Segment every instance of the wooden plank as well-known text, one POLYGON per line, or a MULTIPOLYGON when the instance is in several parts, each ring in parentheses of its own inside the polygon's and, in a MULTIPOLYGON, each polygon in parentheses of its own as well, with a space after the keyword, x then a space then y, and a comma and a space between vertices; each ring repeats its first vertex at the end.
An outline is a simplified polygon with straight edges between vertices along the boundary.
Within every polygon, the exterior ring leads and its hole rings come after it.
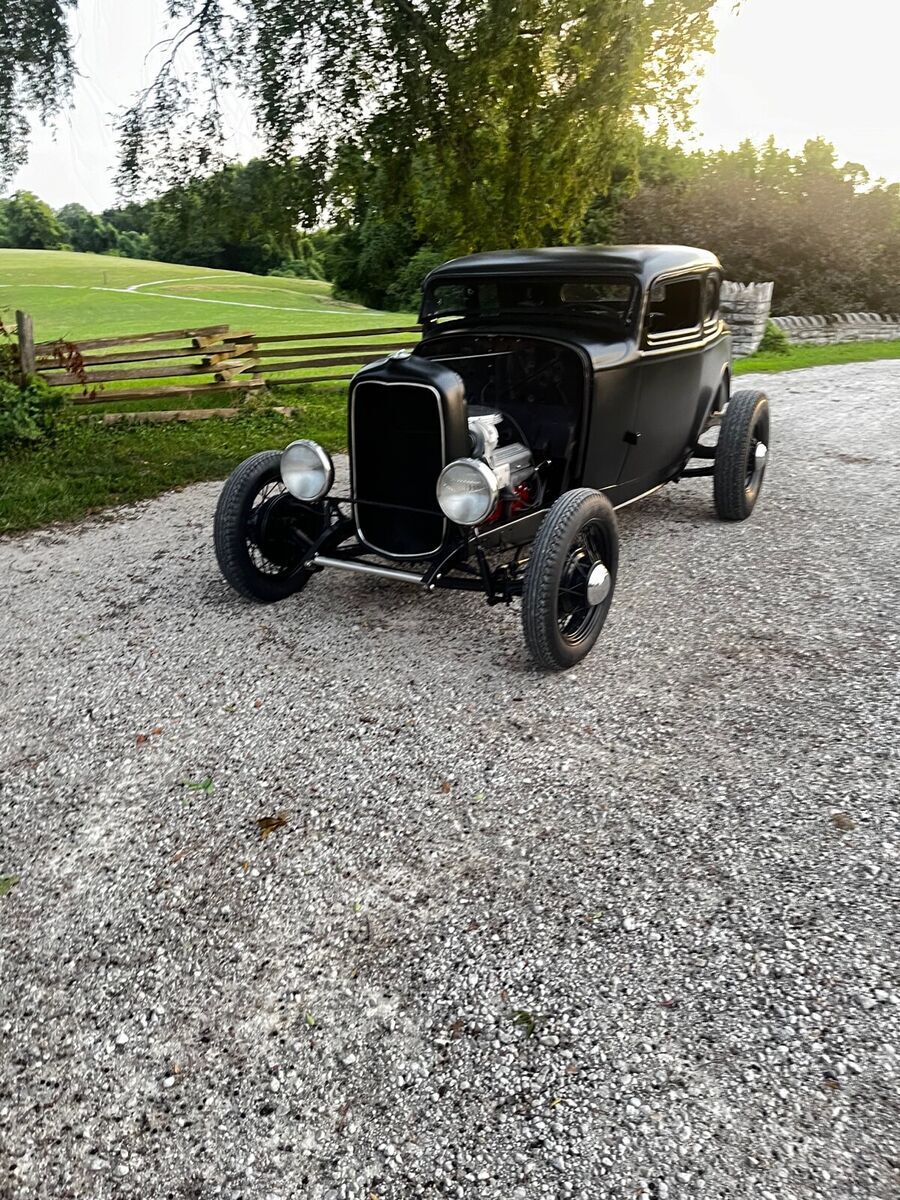
POLYGON ((333 375, 328 375, 308 377, 297 377, 286 379, 265 380, 267 388, 275 388, 283 386, 293 386, 320 383, 335 383, 352 380, 356 372, 333 375))
MULTIPOLYGON (((396 334, 406 333, 421 332, 421 325, 408 326, 329 332, 308 333, 304 334, 271 336, 255 338, 257 345, 311 341, 328 341, 353 337, 359 338, 366 337, 372 338, 396 334)), ((225 338, 222 340, 242 340, 239 335, 232 339, 225 338)))
MULTIPOLYGON (((257 350, 255 356, 261 359, 272 358, 283 358, 289 355, 311 355, 329 353, 349 356, 352 353, 378 353, 383 356, 397 350, 407 349, 411 348, 410 342, 392 342, 383 344, 363 343, 336 346, 320 345, 305 347, 287 346, 281 349, 257 350)), ((348 356, 347 361, 352 361, 348 356)))
POLYGON ((293 370, 300 370, 333 366, 351 366, 355 364, 364 365, 368 363, 379 361, 384 355, 377 354, 373 356, 330 357, 315 359, 309 359, 284 363, 277 363, 261 366, 257 369, 258 373, 265 375, 293 370))
MULTIPOLYGON (((201 351, 189 347, 183 348, 151 349, 93 355, 82 355, 82 362, 87 367, 184 358, 197 358, 201 351)), ((54 357, 41 356, 38 360, 38 371, 60 370, 60 362, 54 357)), ((218 353, 232 356, 238 351, 231 345, 220 341, 210 346, 206 353, 218 353)))
POLYGON ((251 370, 255 370, 259 365, 255 359, 246 358, 229 360, 219 364, 215 372, 215 379, 219 382, 226 382, 238 375, 251 370))
POLYGON ((220 363, 244 355, 253 355, 256 359, 255 346, 251 343, 215 346, 209 348, 216 353, 204 353, 202 362, 212 368, 220 363))
POLYGON ((150 410, 142 412, 128 413, 87 414, 79 419, 86 420, 100 421, 105 425, 112 425, 124 423, 134 423, 143 424, 200 421, 215 418, 229 418, 238 415, 241 410, 237 408, 214 408, 210 409, 162 410, 150 410))
MULTIPOLYGON (((83 421, 100 422, 105 425, 114 425, 124 423, 136 423, 140 424, 201 421, 211 419, 228 419, 241 415, 242 409, 234 407, 220 408, 176 410, 153 410, 131 413, 84 414, 79 419, 83 421)), ((291 417, 298 411, 295 407, 273 406, 269 410, 285 417, 291 417)))
POLYGON ((21 376, 26 379, 35 374, 36 370, 36 359, 32 317, 22 311, 16 311, 17 334, 21 376))
POLYGON ((107 392, 93 397, 77 396, 70 397, 73 404, 107 404, 125 402, 141 399, 152 399, 173 396, 187 397, 225 392, 255 391, 265 387, 264 381, 250 378, 233 383, 212 383, 193 387, 187 386, 161 386, 143 389, 131 389, 113 393, 107 392))
MULTIPOLYGON (((234 333, 228 332, 227 337, 223 337, 221 341, 255 341, 255 335, 250 331, 234 333)), ((193 345, 199 349, 201 348, 206 349, 210 347, 206 343, 210 340, 199 334, 193 338, 193 345)))
POLYGON ((52 387, 67 387, 75 385, 87 387, 102 383, 132 380, 137 381, 199 375, 210 375, 214 372, 208 367, 201 364, 183 366, 179 365, 100 371, 83 375, 63 372, 54 374, 50 373, 45 374, 41 377, 52 387))
POLYGON ((36 349, 41 354, 52 352, 60 343, 76 345, 80 351, 118 346, 138 345, 142 343, 181 340, 201 337, 220 336, 223 341, 230 328, 227 324, 193 329, 186 329, 112 336, 96 339, 80 340, 57 339, 37 344, 36 349))

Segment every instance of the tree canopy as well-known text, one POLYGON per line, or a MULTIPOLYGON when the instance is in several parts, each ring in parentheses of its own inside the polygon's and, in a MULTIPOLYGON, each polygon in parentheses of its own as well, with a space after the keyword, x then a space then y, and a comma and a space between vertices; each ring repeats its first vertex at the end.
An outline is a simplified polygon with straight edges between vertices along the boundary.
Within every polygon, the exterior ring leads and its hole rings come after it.
POLYGON ((210 164, 222 135, 220 99, 223 84, 231 79, 249 96, 272 161, 284 161, 299 149, 316 172, 318 205, 354 207, 364 182, 367 206, 386 220, 408 220, 417 238, 453 253, 491 244, 515 245, 566 239, 576 231, 592 194, 606 182, 619 144, 642 110, 683 118, 688 91, 687 69, 699 51, 713 48, 712 0, 522 0, 512 5, 495 0, 375 0, 365 7, 353 0, 239 0, 227 6, 216 0, 170 0, 171 13, 185 22, 154 88, 138 100, 121 121, 122 179, 126 185, 140 179, 148 159, 171 172, 210 164), (204 81, 191 89, 177 74, 177 46, 194 41, 204 81))
POLYGON ((67 10, 76 8, 77 0, 5 0, 0 7, 0 186, 6 185, 14 173, 27 159, 29 114, 35 113, 45 122, 60 108, 69 94, 74 72, 71 43, 66 18, 67 10))
POLYGON ((840 163, 831 144, 821 138, 808 141, 800 155, 779 148, 772 137, 760 147, 746 141, 735 150, 688 154, 676 147, 648 146, 641 156, 640 186, 630 198, 602 198, 591 210, 607 217, 612 238, 625 241, 672 241, 709 248, 719 255, 729 278, 745 281, 775 281, 774 312, 796 314, 862 310, 900 311, 900 186, 871 182, 865 168, 857 163, 840 163))
POLYGON ((51 208, 32 193, 25 191, 16 192, 8 201, 3 202, 0 217, 0 244, 25 249, 60 249, 66 246, 65 230, 51 208))

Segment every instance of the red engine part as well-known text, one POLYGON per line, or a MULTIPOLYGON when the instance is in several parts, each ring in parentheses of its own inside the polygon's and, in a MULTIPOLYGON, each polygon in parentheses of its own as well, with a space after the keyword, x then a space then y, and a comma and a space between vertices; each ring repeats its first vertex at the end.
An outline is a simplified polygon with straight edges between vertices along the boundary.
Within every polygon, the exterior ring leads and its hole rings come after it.
POLYGON ((514 498, 509 501, 507 515, 508 519, 524 509, 528 508, 533 503, 534 495, 531 481, 525 481, 517 486, 514 490, 514 498))
POLYGON ((527 481, 518 485, 513 491, 513 495, 500 498, 492 511, 481 524, 482 528, 496 523, 502 519, 509 520, 523 510, 532 506, 535 494, 532 481, 527 481))

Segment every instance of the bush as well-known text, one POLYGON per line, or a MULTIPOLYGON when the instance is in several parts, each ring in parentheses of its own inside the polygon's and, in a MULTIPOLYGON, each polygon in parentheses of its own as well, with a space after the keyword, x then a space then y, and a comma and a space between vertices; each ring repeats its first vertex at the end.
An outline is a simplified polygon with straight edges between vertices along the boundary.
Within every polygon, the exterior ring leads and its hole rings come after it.
POLYGON ((771 355, 788 355, 791 350, 791 345, 785 334, 772 320, 767 320, 765 332, 759 347, 757 353, 771 355))
POLYGON ((11 380, 0 378, 0 450, 24 442, 36 442, 53 433, 57 426, 63 404, 63 397, 41 380, 36 378, 21 386, 11 380))
POLYGON ((57 426, 64 401, 62 397, 37 376, 23 383, 20 374, 18 346, 0 322, 0 451, 21 443, 33 443, 51 434, 57 426))

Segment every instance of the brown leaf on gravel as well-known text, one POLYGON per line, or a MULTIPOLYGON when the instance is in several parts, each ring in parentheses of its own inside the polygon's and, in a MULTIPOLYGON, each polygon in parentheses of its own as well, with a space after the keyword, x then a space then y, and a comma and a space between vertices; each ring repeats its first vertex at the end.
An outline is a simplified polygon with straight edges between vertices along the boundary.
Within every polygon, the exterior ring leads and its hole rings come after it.
POLYGON ((152 735, 157 736, 161 735, 163 732, 163 728, 159 726, 152 728, 151 733, 152 735))
POLYGON ((440 787, 441 792, 445 794, 449 794, 452 789, 452 785, 449 781, 445 780, 441 782, 440 787))
POLYGON ((258 699, 254 701, 254 709, 260 709, 263 705, 263 700, 258 699))
POLYGON ((136 736, 136 745, 143 745, 149 741, 149 735, 141 733, 136 736))
POLYGON ((854 830, 856 826, 855 822, 849 814, 843 812, 833 813, 830 819, 835 828, 843 832, 848 832, 854 830))
POLYGON ((257 818, 256 823, 258 828, 261 842, 266 840, 270 834, 279 829, 287 826, 289 813, 285 812, 281 812, 271 816, 257 818))

